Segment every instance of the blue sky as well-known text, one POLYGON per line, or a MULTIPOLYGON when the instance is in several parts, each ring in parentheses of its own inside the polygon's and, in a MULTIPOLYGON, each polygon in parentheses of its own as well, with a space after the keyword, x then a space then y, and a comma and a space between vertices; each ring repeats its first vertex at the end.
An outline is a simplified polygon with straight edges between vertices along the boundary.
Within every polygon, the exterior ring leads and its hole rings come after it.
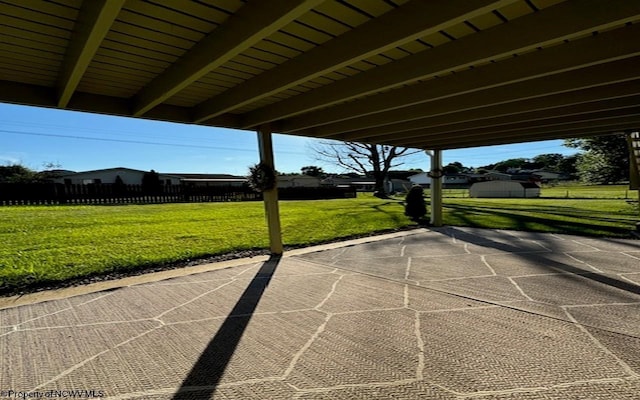
MULTIPOLYGON (((122 167, 163 172, 246 174, 249 166, 259 161, 256 133, 244 131, 188 125, 33 107, 0 104, 0 165, 21 164, 35 170, 41 170, 46 163, 58 164, 64 169, 78 171, 116 167, 122 167)), ((539 154, 550 153, 573 154, 576 150, 562 146, 561 140, 444 151, 443 156, 444 165, 457 160, 466 166, 476 167, 511 158, 529 158, 539 154)), ((328 172, 345 172, 338 167, 317 161, 311 148, 317 140, 287 135, 273 135, 276 167, 280 172, 298 172, 304 165, 318 165, 328 172)), ((407 157, 404 168, 416 168, 429 169, 429 160, 427 156, 422 153, 407 157)))

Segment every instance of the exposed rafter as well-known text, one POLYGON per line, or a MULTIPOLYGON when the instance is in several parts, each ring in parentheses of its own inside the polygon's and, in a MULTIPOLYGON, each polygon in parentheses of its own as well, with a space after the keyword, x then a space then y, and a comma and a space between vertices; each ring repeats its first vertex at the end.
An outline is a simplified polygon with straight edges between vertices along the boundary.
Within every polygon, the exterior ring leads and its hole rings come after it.
POLYGON ((445 132, 429 134, 425 134, 420 137, 408 138, 403 135, 402 141, 411 147, 418 143, 423 143, 426 139, 431 143, 437 143, 448 140, 453 136, 457 140, 461 139, 482 137, 486 135, 505 136, 522 133, 537 133, 552 132, 560 130, 595 127, 605 125, 609 125, 622 122, 634 121, 640 118, 640 107, 636 106, 612 111, 604 111, 587 114, 568 116, 563 116, 542 120, 519 122, 476 129, 456 132, 445 132))
POLYGON ((476 68, 365 98, 355 102, 312 112, 285 120, 278 127, 281 132, 290 132, 367 115, 445 98, 454 95, 459 95, 571 70, 633 56, 640 55, 640 40, 636 40, 640 35, 640 23, 573 41, 561 46, 556 46, 476 68))
MULTIPOLYGON (((413 0, 396 9, 364 24, 275 68, 261 74, 200 104, 196 109, 194 122, 201 122, 247 104, 261 99, 327 73, 347 66, 355 62, 388 50, 407 42, 435 33, 466 20, 514 2, 516 0, 453 0, 442 3, 413 0), (387 35, 378 35, 381 30, 386 30, 387 35)), ((244 124, 248 126, 256 126, 266 121, 249 119, 244 124)))
MULTIPOLYGON (((425 126, 410 130, 393 130, 399 125, 391 125, 384 127, 389 130, 383 135, 367 134, 363 132, 361 136, 356 138, 347 133, 345 140, 353 141, 362 140, 368 141, 379 140, 383 142, 395 139, 399 134, 404 139, 408 140, 436 135, 448 134, 455 135, 467 131, 478 131, 483 129, 508 126, 515 124, 534 125, 539 121, 549 121, 557 118, 568 117, 576 118, 576 120, 592 118, 594 114, 605 112, 605 116, 616 116, 616 110, 624 110, 640 106, 640 95, 569 105, 565 105, 553 108, 519 113, 502 116, 493 116, 489 118, 432 126, 426 126, 432 121, 420 120, 425 126)), ((463 121, 466 113, 457 113, 463 121)))
POLYGON ((88 66, 119 13, 126 0, 94 0, 83 2, 65 57, 65 61, 60 74, 57 106, 63 108, 67 106, 88 66))
POLYGON ((640 71, 637 67, 640 57, 634 57, 619 61, 597 65, 581 69, 543 77, 453 97, 400 109, 352 119, 337 123, 318 127, 307 130, 305 134, 318 137, 329 137, 352 131, 418 119, 460 111, 506 103, 553 94, 628 81, 640 78, 640 71))
MULTIPOLYGON (((578 137, 604 135, 636 129, 639 125, 637 123, 608 125, 585 129, 573 129, 548 132, 544 135, 536 134, 521 134, 517 136, 519 143, 530 142, 578 137)), ((494 136, 496 137, 474 139, 466 141, 455 142, 455 147, 450 147, 451 144, 442 145, 433 143, 424 145, 424 149, 429 150, 437 149, 442 150, 479 147, 514 143, 514 136, 494 136)), ((401 146, 401 144, 395 144, 401 146)))
POLYGON ((280 0, 276 2, 264 1, 254 1, 246 4, 234 15, 222 25, 217 28, 196 45, 179 60, 170 66, 167 70, 152 81, 135 96, 133 116, 140 116, 221 65, 323 2, 325 0, 280 0))
POLYGON ((402 132, 411 131, 458 123, 473 123, 492 118, 502 118, 508 116, 513 116, 517 117, 522 114, 541 112, 558 108, 570 110, 574 107, 600 101, 604 103, 614 102, 638 95, 640 95, 640 80, 630 82, 626 81, 621 83, 556 94, 503 104, 492 105, 465 111, 461 111, 372 128, 354 131, 338 136, 342 140, 353 140, 368 139, 393 133, 397 134, 402 132))
POLYGON ((606 2, 595 0, 570 0, 535 13, 521 17, 516 24, 503 24, 426 51, 421 52, 308 92, 279 102, 248 113, 244 118, 248 121, 272 121, 300 114, 380 91, 470 66, 555 43, 626 23, 640 18, 640 2, 631 2, 624 0, 613 0, 606 2))
MULTIPOLYGON (((640 126, 640 116, 633 116, 606 122, 591 122, 553 127, 535 128, 519 132, 513 132, 509 133, 484 135, 473 137, 462 137, 458 139, 446 140, 421 141, 419 146, 425 149, 444 149, 474 147, 480 146, 513 143, 513 139, 517 138, 523 142, 529 141, 559 139, 564 138, 597 135, 636 129, 640 126)), ((389 143, 394 145, 410 147, 415 147, 411 142, 400 141, 389 143)))

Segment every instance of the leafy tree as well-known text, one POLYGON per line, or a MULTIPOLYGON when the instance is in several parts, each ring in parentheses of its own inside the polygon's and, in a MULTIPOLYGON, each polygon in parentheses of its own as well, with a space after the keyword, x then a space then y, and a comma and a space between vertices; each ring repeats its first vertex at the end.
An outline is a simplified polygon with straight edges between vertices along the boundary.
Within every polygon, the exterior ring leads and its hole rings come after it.
POLYGON ((156 193, 161 191, 162 185, 160 178, 158 173, 152 169, 151 171, 145 172, 142 178, 142 187, 144 191, 149 192, 156 193))
POLYGON ((59 162, 47 161, 49 162, 44 162, 42 165, 45 170, 53 170, 61 168, 62 166, 59 162))
POLYGON ((423 188, 419 186, 413 186, 409 191, 406 196, 405 201, 405 215, 409 217, 416 222, 423 218, 426 214, 426 206, 425 201, 423 195, 423 188))
POLYGON ((28 183, 40 181, 37 172, 18 164, 13 164, 15 165, 0 166, 0 182, 15 183, 28 183))
POLYGON ((570 139, 565 140, 565 146, 582 150, 582 152, 578 157, 576 165, 577 173, 581 181, 586 183, 599 184, 613 183, 628 180, 629 178, 629 153, 627 141, 625 133, 618 133, 609 135, 570 139))
POLYGON ((443 172, 446 174, 456 174, 460 173, 465 172, 465 168, 461 163, 456 161, 457 162, 454 162, 450 163, 443 167, 443 172))
POLYGON ((577 176, 577 162, 579 157, 577 153, 572 155, 563 157, 563 159, 558 163, 557 168, 557 172, 561 173, 573 178, 577 176))
POLYGON ((58 178, 68 172, 59 169, 63 166, 57 162, 53 162, 44 162, 41 166, 45 169, 37 173, 40 181, 47 182, 51 182, 55 179, 58 178))
POLYGON ((124 194, 126 191, 126 186, 123 180, 120 176, 121 175, 117 175, 114 181, 114 186, 113 186, 115 194, 120 195, 124 194))
POLYGON ((339 165, 349 171, 353 171, 374 179, 376 195, 380 197, 386 197, 386 192, 384 182, 387 178, 390 169, 395 168, 403 164, 400 160, 404 157, 420 152, 420 150, 414 150, 393 146, 370 144, 354 142, 324 142, 312 149, 317 155, 319 160, 339 165))
POLYGON ((301 173, 305 175, 316 177, 322 177, 326 175, 321 167, 315 166, 305 166, 301 168, 301 173))
POLYGON ((498 162, 494 165, 494 169, 500 172, 506 172, 510 169, 525 169, 530 168, 530 163, 528 159, 522 158, 516 158, 514 159, 510 159, 498 162))
POLYGON ((559 171, 559 164, 563 161, 565 157, 561 154, 557 153, 550 153, 548 154, 543 154, 535 156, 532 160, 533 164, 534 164, 536 169, 546 169, 552 171, 559 171))

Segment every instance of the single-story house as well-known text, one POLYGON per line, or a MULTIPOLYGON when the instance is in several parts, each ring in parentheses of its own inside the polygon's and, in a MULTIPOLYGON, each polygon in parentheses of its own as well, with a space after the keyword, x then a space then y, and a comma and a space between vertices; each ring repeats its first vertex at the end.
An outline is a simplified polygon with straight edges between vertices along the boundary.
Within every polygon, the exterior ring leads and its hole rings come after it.
POLYGON ((499 171, 490 171, 485 174, 485 177, 489 180, 503 180, 505 181, 512 180, 512 175, 507 173, 497 172, 499 171))
POLYGON ((209 174, 187 173, 171 173, 171 175, 180 177, 180 183, 185 184, 189 186, 196 187, 225 186, 240 187, 245 185, 248 181, 246 177, 227 174, 209 174))
POLYGON ((321 180, 320 178, 302 174, 298 175, 279 175, 277 178, 277 188, 303 187, 320 187, 321 180))
MULTIPOLYGON (((130 185, 141 185, 144 174, 150 171, 119 167, 113 168, 76 172, 71 172, 67 174, 58 174, 52 181, 56 183, 73 184, 111 184, 116 182, 117 177, 121 178, 122 183, 130 185)), ((183 173, 158 173, 160 181, 166 185, 174 185, 187 184, 191 186, 243 186, 247 181, 246 177, 223 174, 205 174, 183 173)))
MULTIPOLYGON (((442 178, 443 187, 456 188, 465 188, 469 186, 473 179, 471 174, 461 173, 455 174, 445 174, 442 178)), ((410 176, 409 179, 414 185, 419 185, 423 187, 430 187, 431 182, 431 178, 428 176, 428 172, 421 172, 421 173, 410 176)), ((478 176, 484 177, 484 175, 480 175, 478 176)))
MULTIPOLYGON (((351 182, 348 186, 355 187, 356 191, 365 192, 373 192, 375 189, 375 181, 368 180, 364 180, 360 179, 361 180, 356 180, 351 182)), ((340 186, 346 186, 344 185, 337 185, 340 186)))
POLYGON ((538 180, 539 180, 543 182, 555 181, 560 180, 565 178, 563 174, 558 173, 549 171, 541 170, 536 170, 538 171, 533 171, 531 175, 538 180))
MULTIPOLYGON (((365 192, 373 192, 375 188, 375 181, 370 178, 362 177, 329 176, 321 181, 321 186, 346 187, 354 187, 356 191, 365 192)), ((392 178, 393 179, 387 179, 384 184, 386 191, 390 193, 399 192, 406 192, 414 185, 409 180, 392 178)))
POLYGON ((420 173, 413 175, 409 176, 408 178, 410 182, 414 185, 418 185, 424 187, 430 187, 431 183, 431 179, 428 175, 428 172, 420 172, 420 173))
POLYGON ((443 187, 468 187, 467 185, 469 184, 470 178, 468 174, 445 174, 443 177, 443 187))
POLYGON ((354 187, 358 191, 366 192, 370 192, 374 191, 375 182, 369 178, 363 177, 351 177, 335 176, 331 176, 326 178, 321 181, 321 186, 346 187, 354 187))
POLYGON ((209 178, 211 179, 203 178, 191 178, 181 179, 180 182, 181 184, 185 184, 189 186, 196 187, 224 186, 239 187, 244 186, 248 182, 247 178, 240 177, 236 178, 209 178))
MULTIPOLYGON (((88 184, 115 183, 118 176, 124 184, 137 185, 142 184, 142 179, 145 173, 150 172, 135 169, 120 167, 113 168, 85 171, 77 172, 65 175, 60 175, 53 179, 54 183, 75 184, 88 184)), ((176 185, 180 184, 181 177, 173 175, 159 173, 159 177, 162 182, 167 185, 176 185)))
POLYGON ((386 189, 389 193, 400 192, 408 192, 413 185, 409 180, 401 179, 390 179, 386 181, 386 189))
POLYGON ((540 186, 533 182, 513 181, 496 180, 492 181, 480 182, 475 183, 470 187, 469 192, 470 197, 475 198, 532 198, 540 196, 540 186))

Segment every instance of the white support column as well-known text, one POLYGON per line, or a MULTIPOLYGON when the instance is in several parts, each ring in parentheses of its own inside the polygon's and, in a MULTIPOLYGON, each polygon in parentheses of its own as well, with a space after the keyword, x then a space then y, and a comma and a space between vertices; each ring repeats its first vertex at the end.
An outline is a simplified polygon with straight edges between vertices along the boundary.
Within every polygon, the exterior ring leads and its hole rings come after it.
MULTIPOLYGON (((279 255, 283 253, 283 247, 281 230, 279 212, 278 195, 277 186, 270 190, 264 191, 263 195, 266 219, 269 235, 271 253, 275 255, 279 255)), ((263 126, 258 129, 258 143, 261 162, 269 166, 275 171, 274 159, 272 141, 271 129, 269 125, 263 126)))
POLYGON ((442 226, 442 195, 443 197, 442 188, 442 150, 433 150, 431 153, 431 182, 430 186, 431 198, 431 215, 430 221, 431 225, 437 227, 442 226))

